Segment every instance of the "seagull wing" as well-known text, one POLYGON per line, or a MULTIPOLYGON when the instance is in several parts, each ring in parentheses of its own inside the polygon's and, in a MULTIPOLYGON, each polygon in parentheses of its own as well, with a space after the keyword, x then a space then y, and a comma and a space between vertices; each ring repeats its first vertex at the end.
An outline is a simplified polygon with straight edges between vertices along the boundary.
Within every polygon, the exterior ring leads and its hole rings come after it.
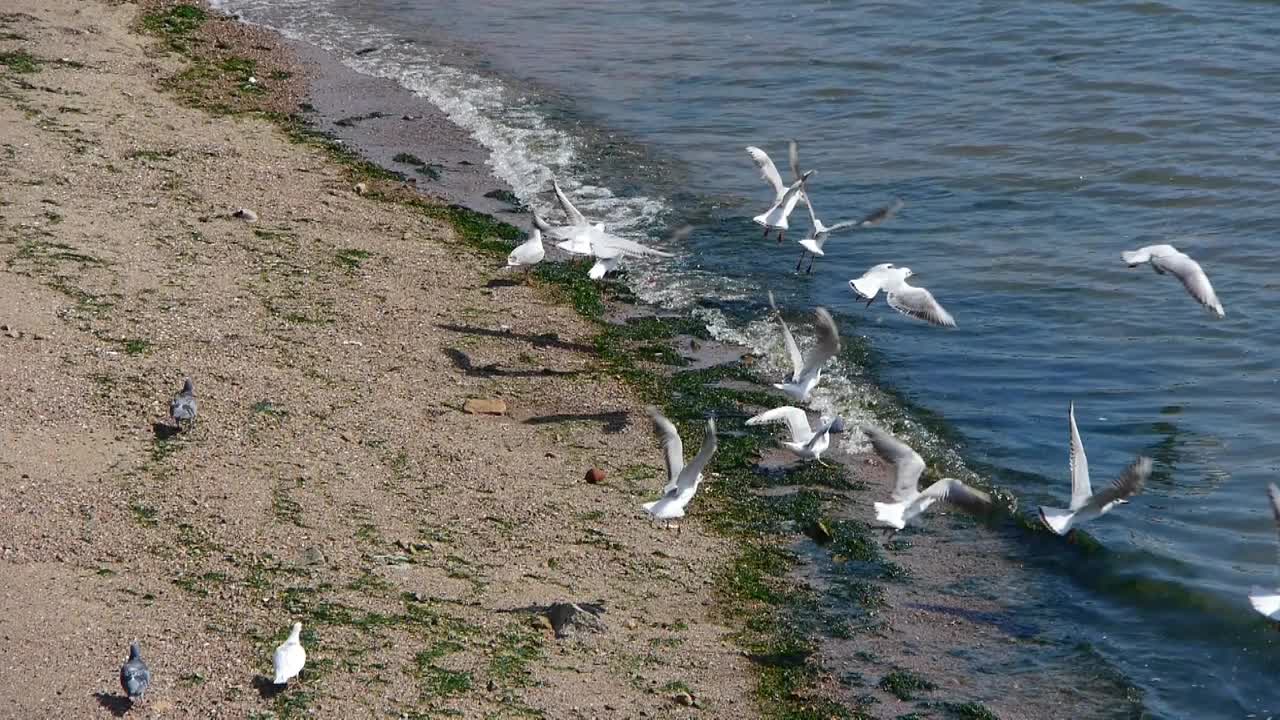
POLYGON ((678 481, 678 491, 683 491, 695 488, 698 478, 716 451, 718 443, 714 418, 709 418, 705 426, 703 443, 698 453, 679 474, 678 481))
POLYGON ((747 420, 746 425, 756 425, 775 422, 784 422, 788 425, 793 442, 800 443, 807 443, 812 439, 813 433, 810 428, 807 416, 802 409, 792 406, 782 406, 757 415, 747 420))
POLYGON ((895 465, 895 485, 892 496, 895 501, 904 502, 909 500, 918 493, 918 482, 926 467, 925 462, 912 448, 893 435, 875 426, 864 427, 864 432, 868 437, 876 454, 885 461, 895 465))
POLYGON ((789 162, 791 170, 795 179, 799 179, 802 175, 800 168, 798 156, 798 143, 794 140, 789 141, 789 162))
POLYGON ((1115 502, 1126 499, 1140 492, 1150 474, 1152 467, 1152 462, 1150 458, 1140 456, 1110 485, 1093 495, 1084 507, 1089 509, 1100 510, 1115 502))
POLYGON ((593 250, 597 256, 615 256, 619 254, 628 255, 648 255, 662 257, 674 257, 671 253, 653 249, 634 241, 609 234, 602 234, 592 241, 593 250))
POLYGON ((774 301, 773 293, 769 290, 768 295, 770 306, 778 316, 782 331, 784 346, 793 368, 792 383, 800 379, 804 363, 801 353, 788 325, 782 317, 774 301))
POLYGON ((886 300, 889 305, 900 313, 943 327, 955 327, 956 323, 951 315, 941 306, 927 289, 909 285, 904 282, 895 290, 887 294, 886 300))
POLYGON ((928 486, 920 495, 932 497, 976 514, 983 514, 989 511, 991 507, 991 499, 988 494, 971 487, 958 480, 951 478, 944 478, 928 486))
POLYGON ((760 171, 763 179, 767 181, 775 191, 775 197, 780 198, 786 191, 786 187, 782 181, 777 169, 773 162, 764 151, 754 146, 745 148, 760 171))
POLYGON ((1092 495, 1087 459, 1076 423, 1074 415, 1074 403, 1069 404, 1070 446, 1069 462, 1072 484, 1072 492, 1070 504, 1070 510, 1079 510, 1088 502, 1092 495))
POLYGON ((572 225, 588 225, 586 218, 572 203, 559 185, 557 181, 553 180, 553 188, 558 201, 569 220, 572 225))
POLYGON ((879 225, 888 220, 893 218, 896 214, 904 205, 903 200, 896 198, 889 204, 881 207, 868 214, 856 223, 860 227, 874 227, 879 225))
POLYGON ((1225 313, 1207 276, 1200 265, 1192 258, 1179 252, 1171 255, 1152 255, 1151 264, 1160 270, 1172 273, 1181 281, 1188 293, 1202 305, 1219 317, 1224 317, 1225 313))
POLYGON ((683 448, 682 440, 673 424, 655 408, 649 407, 647 411, 653 423, 655 432, 661 440, 668 477, 668 481, 662 493, 667 494, 677 487, 677 481, 684 467, 683 448))
POLYGON ((834 418, 824 423, 814 430, 811 438, 805 443, 805 447, 809 449, 813 449, 814 445, 825 436, 829 433, 830 429, 836 424, 838 418, 834 418))
POLYGON ((819 372, 825 363, 839 353, 840 349, 839 332, 830 313, 824 308, 817 308, 815 312, 817 320, 815 324, 816 338, 816 343, 805 358, 800 376, 809 377, 819 372))
POLYGON ((1273 515, 1279 529, 1280 527, 1280 488, 1274 483, 1270 483, 1268 487, 1268 493, 1272 506, 1273 515))

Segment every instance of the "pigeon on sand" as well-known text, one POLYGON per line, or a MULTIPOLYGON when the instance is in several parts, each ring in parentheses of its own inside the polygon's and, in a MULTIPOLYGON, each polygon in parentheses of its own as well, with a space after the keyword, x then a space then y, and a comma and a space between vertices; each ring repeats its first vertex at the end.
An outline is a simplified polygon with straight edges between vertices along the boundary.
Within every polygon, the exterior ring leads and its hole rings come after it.
POLYGON ((807 357, 803 356, 785 320, 778 311, 771 290, 768 295, 771 309, 777 314, 781 327, 784 345, 792 366, 792 375, 788 382, 773 384, 776 388, 780 389, 799 402, 806 402, 820 380, 823 366, 840 352, 840 344, 838 330, 830 313, 823 308, 818 308, 815 312, 817 320, 815 324, 816 342, 807 357))
POLYGON ((876 522, 899 531, 940 500, 977 514, 985 514, 991 507, 990 496, 953 478, 940 479, 921 491, 919 487, 919 480, 927 466, 920 455, 904 442, 880 428, 870 426, 863 429, 878 456, 895 467, 895 483, 891 503, 875 502, 876 522))
POLYGON ((675 426, 655 408, 649 408, 648 412, 653 422, 655 431, 661 437, 668 480, 661 499, 643 504, 643 509, 657 520, 671 520, 683 517, 685 508, 692 499, 702 479, 702 472, 713 456, 717 448, 716 424, 713 417, 706 421, 703 443, 697 455, 686 465, 683 454, 683 443, 675 426))
POLYGON ((1197 262, 1170 245, 1162 244, 1143 247, 1133 251, 1122 252, 1122 259, 1132 268, 1148 262, 1157 274, 1173 274, 1184 286, 1187 292, 1199 303, 1219 318, 1225 317, 1225 312, 1205 272, 1197 262))
POLYGON ((131 702, 141 702, 151 680, 151 673, 141 655, 139 643, 135 640, 131 643, 128 660, 120 667, 120 684, 131 702))
POLYGON ((1140 491, 1151 473, 1152 461, 1148 458, 1140 456, 1110 485, 1096 493, 1092 491, 1087 460, 1074 415, 1074 402, 1069 405, 1070 450, 1069 459, 1072 483, 1072 492, 1069 507, 1065 509, 1043 506, 1039 508, 1040 516, 1045 525, 1058 535, 1065 535, 1071 528, 1107 513, 1140 491))
POLYGON ((194 425, 196 420, 198 410, 192 382, 190 378, 186 378, 180 391, 170 402, 170 416, 176 426, 180 429, 194 425))
POLYGON ((273 655, 273 662, 274 672, 273 683, 277 685, 287 684, 289 680, 299 675, 305 665, 306 653, 300 641, 300 634, 303 625, 299 622, 294 622, 287 640, 276 648, 273 655))

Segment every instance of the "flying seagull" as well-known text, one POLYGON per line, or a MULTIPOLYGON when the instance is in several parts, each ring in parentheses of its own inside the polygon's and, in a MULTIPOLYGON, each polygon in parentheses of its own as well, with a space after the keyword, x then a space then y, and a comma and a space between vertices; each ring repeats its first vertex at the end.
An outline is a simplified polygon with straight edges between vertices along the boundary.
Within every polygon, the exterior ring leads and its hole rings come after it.
POLYGON ((587 274, 590 279, 597 280, 615 269, 624 257, 652 256, 661 257, 674 257, 671 253, 655 250, 637 242, 609 234, 598 228, 592 228, 587 234, 590 253, 597 259, 587 274))
POLYGON ((170 416, 177 428, 181 429, 194 425, 197 417, 197 403, 194 393, 193 384, 190 378, 185 378, 181 391, 170 401, 170 416))
POLYGON ((758 147, 750 146, 745 148, 761 172, 762 178, 768 182, 775 192, 774 202, 767 211, 753 218, 754 222, 764 227, 764 237, 767 237, 770 229, 779 229, 778 242, 781 243, 785 232, 788 228, 788 219, 803 194, 805 181, 815 172, 810 170, 800 175, 798 164, 797 145, 793 140, 790 144, 790 152, 795 180, 789 185, 784 184, 776 167, 768 155, 758 147))
MULTIPOLYGON (((1273 620, 1280 620, 1280 590, 1268 590, 1254 586, 1249 596, 1250 603, 1259 613, 1273 620)), ((1280 489, 1272 482, 1268 488, 1268 494, 1270 499, 1271 507, 1276 523, 1280 527, 1280 489)))
POLYGON ((128 660, 120 667, 120 681, 122 688, 131 702, 141 702, 151 680, 151 675, 148 667, 141 656, 139 643, 135 640, 131 643, 128 660))
POLYGON ((817 217, 809 196, 806 192, 803 198, 811 220, 810 235, 799 242, 803 249, 795 270, 798 272, 806 254, 811 257, 806 273, 811 271, 814 257, 824 255, 824 246, 831 233, 852 228, 869 228, 877 226, 890 219, 903 207, 904 203, 896 197, 893 202, 877 209, 859 220, 842 221, 828 227, 817 217))
POLYGON ((784 383, 775 383, 774 387, 782 390, 799 402, 806 402, 820 380, 822 369, 826 362, 839 353, 841 347, 837 328, 829 312, 823 308, 818 308, 815 312, 817 319, 815 324, 816 342, 807 357, 803 357, 796 342, 775 303, 771 290, 767 295, 771 309, 777 314, 782 330, 783 341, 792 366, 792 374, 790 380, 784 383))
POLYGON ((545 252, 542 242, 542 231, 536 226, 530 234, 528 239, 513 249, 507 259, 507 267, 514 268, 523 267, 527 270, 543 260, 545 256, 545 252))
POLYGON ((682 440, 673 424, 655 408, 649 408, 648 412, 653 422, 655 430, 661 438, 668 478, 668 482, 663 490, 663 496, 658 500, 644 504, 642 508, 656 520, 670 520, 683 517, 685 508, 693 497, 702 478, 702 471, 709 462, 717 449, 716 427, 714 417, 706 421, 703 443, 697 455, 686 465, 684 460, 682 440))
POLYGON ((749 418, 745 424, 751 426, 777 422, 783 422, 789 427, 791 441, 783 441, 783 445, 804 460, 814 460, 821 463, 821 455, 829 446, 831 430, 839 419, 824 421, 816 428, 811 428, 807 415, 802 409, 792 406, 782 406, 749 418))
POLYGON ((863 429, 878 456, 895 467, 895 483, 891 503, 874 502, 877 522, 899 531, 937 502, 943 501, 977 514, 987 513, 991 506, 990 496, 953 478, 942 478, 920 492, 918 482, 927 466, 920 455, 904 442, 880 428, 870 426, 863 429))
POLYGON ((1069 509, 1064 509, 1041 506, 1039 510, 1040 516, 1045 525, 1059 535, 1065 535, 1072 527, 1105 514, 1140 491, 1151 472, 1152 462, 1149 458, 1140 456, 1110 485, 1095 494, 1091 488, 1087 459, 1074 416, 1074 402, 1069 404, 1070 446, 1069 460, 1072 483, 1072 491, 1069 509))
POLYGON ((300 641, 300 634, 303 625, 299 622, 295 622, 286 641, 276 648, 273 655, 274 676, 273 683, 277 685, 287 684, 289 680, 299 675, 305 664, 306 658, 306 653, 300 641))
POLYGON ((898 267, 891 263, 882 263, 871 268, 859 278, 850 280, 849 285, 856 294, 867 301, 866 306, 870 306, 879 292, 884 291, 888 305, 902 314, 943 327, 955 327, 956 323, 950 313, 941 306, 927 289, 908 284, 905 280, 914 274, 910 268, 898 267))
POLYGON ((1122 258, 1131 268, 1149 262, 1157 274, 1171 273, 1180 280, 1189 294, 1203 306, 1219 318, 1225 317, 1225 312, 1213 289, 1206 274, 1197 262, 1170 245, 1161 244, 1142 247, 1135 251, 1126 251, 1122 253, 1122 258))

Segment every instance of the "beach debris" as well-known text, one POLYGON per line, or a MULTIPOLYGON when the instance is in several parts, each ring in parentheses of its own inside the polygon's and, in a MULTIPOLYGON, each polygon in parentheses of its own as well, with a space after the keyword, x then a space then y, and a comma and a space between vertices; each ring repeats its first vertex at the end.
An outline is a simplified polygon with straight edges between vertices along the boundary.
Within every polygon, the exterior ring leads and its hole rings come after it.
POLYGON ((1174 275, 1184 286, 1187 292, 1199 303, 1219 318, 1225 317, 1225 312, 1206 274, 1197 262, 1170 245, 1162 244, 1142 247, 1137 250, 1122 252, 1122 259, 1131 268, 1149 262, 1155 273, 1162 275, 1169 273, 1174 275))
POLYGON ((130 701, 140 702, 149 686, 151 678, 151 673, 141 655, 139 643, 135 640, 130 645, 129 657, 120 670, 120 683, 130 701))
POLYGON ((327 561, 321 549, 315 546, 309 546, 302 552, 302 560, 305 565, 315 566, 322 565, 327 561))
POLYGON ((687 707, 696 707, 696 700, 690 693, 684 692, 677 692, 672 698, 675 703, 687 707))
POLYGON ((273 665, 274 671, 273 684, 279 685, 286 684, 291 679, 299 674, 305 665, 306 653, 300 641, 302 623, 294 622, 287 640, 276 648, 273 655, 273 665))
POLYGON ((463 408, 466 413, 473 414, 505 415, 507 411, 507 404, 501 399, 468 398, 465 402, 463 408))
POLYGON ((240 208, 233 213, 232 217, 243 220, 250 223, 255 222, 259 219, 256 212, 247 208, 240 208))
POLYGON ((578 632, 602 633, 607 631, 607 627, 598 615, 604 612, 602 606, 591 604, 580 604, 569 602, 558 602, 551 605, 544 614, 549 620, 556 639, 566 638, 578 632))
POLYGON ((781 444, 802 459, 821 462, 821 454, 827 450, 830 442, 829 434, 836 420, 821 420, 817 427, 811 428, 808 418, 804 410, 793 406, 782 406, 749 418, 745 424, 751 426, 779 422, 786 423, 792 439, 781 444))
MULTIPOLYGON (((1273 620, 1280 620, 1280 590, 1268 590, 1255 586, 1249 596, 1250 603, 1257 612, 1273 620)), ((1278 527, 1280 527, 1280 488, 1274 483, 1270 483, 1268 487, 1268 495, 1274 519, 1278 527)))
POLYGON ((668 479, 660 499, 643 504, 642 508, 656 520, 669 520, 683 517, 685 508, 695 495, 698 485, 703 479, 702 472, 717 450, 716 419, 710 418, 706 421, 702 446, 695 457, 686 465, 684 459, 682 441, 675 426, 655 408, 651 407, 647 411, 653 422, 655 431, 661 440, 668 479))
POLYGON ((787 324, 778 310, 771 290, 768 296, 770 307, 777 315, 781 326, 784 345, 792 366, 792 374, 789 381, 782 383, 775 383, 774 387, 782 390, 797 401, 805 403, 820 380, 823 366, 840 352, 839 332, 831 315, 825 308, 817 308, 815 312, 817 320, 815 324, 816 342, 807 357, 803 356, 787 324))
POLYGON ((1064 535, 1074 526, 1105 514, 1140 491, 1151 471, 1152 461, 1148 458, 1139 456, 1120 476, 1113 484, 1096 493, 1092 492, 1087 459, 1074 415, 1074 402, 1069 404, 1069 430, 1070 440, 1069 461, 1072 483, 1072 491, 1069 509, 1064 509, 1041 506, 1039 510, 1042 521, 1057 534, 1064 535))
POLYGON ((943 327, 955 327, 956 323, 950 313, 941 306, 927 289, 907 284, 906 279, 915 275, 910 268, 896 266, 891 263, 882 263, 872 267, 859 278, 849 280, 849 287, 860 297, 867 300, 866 306, 869 307, 881 291, 885 292, 887 304, 899 313, 943 327))
POLYGON ((789 144, 789 152, 794 181, 789 185, 784 184, 775 165, 767 153, 757 147, 748 146, 746 150, 761 172, 762 178, 767 181, 775 193, 775 198, 771 207, 763 213, 753 218, 753 222, 764 227, 764 235, 766 239, 771 229, 778 229, 778 242, 782 243, 785 232, 788 228, 788 219, 798 201, 803 198, 805 182, 815 171, 800 172, 798 162, 798 145, 792 140, 789 144))
POLYGON ((918 482, 926 467, 924 460, 911 447, 886 431, 871 425, 863 429, 878 457, 895 466, 895 482, 892 494, 893 503, 874 503, 877 523, 899 530, 938 501, 943 501, 975 513, 986 513, 991 507, 990 496, 950 477, 938 480, 923 491, 919 490, 918 482))
POLYGON ((606 476, 605 472, 601 468, 592 467, 585 473, 585 481, 589 484, 600 484, 605 480, 606 476))
POLYGON ((6 336, 13 339, 21 338, 22 332, 8 325, 0 325, 0 331, 6 336))
POLYGON ((818 519, 811 523, 806 529, 806 534, 817 543, 820 545, 828 543, 835 537, 826 520, 818 519))
POLYGON ((185 378, 181 391, 170 401, 170 416, 175 426, 180 429, 195 425, 198 409, 191 378, 185 378))
POLYGON ((368 187, 367 183, 363 182, 357 182, 353 188, 355 193, 359 195, 365 195, 368 191, 368 187))

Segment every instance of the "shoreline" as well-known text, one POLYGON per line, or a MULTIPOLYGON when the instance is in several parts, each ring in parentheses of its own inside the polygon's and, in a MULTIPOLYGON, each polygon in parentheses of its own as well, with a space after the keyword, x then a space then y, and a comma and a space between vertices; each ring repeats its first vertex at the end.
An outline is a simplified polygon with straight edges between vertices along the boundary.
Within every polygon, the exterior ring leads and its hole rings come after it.
MULTIPOLYGON (((397 296, 402 308, 435 315, 432 322, 403 319, 397 326, 401 331, 428 332, 444 338, 435 349, 452 345, 453 354, 426 360, 428 375, 414 379, 434 391, 452 396, 452 401, 432 402, 426 414, 407 414, 419 420, 446 422, 463 416, 470 431, 491 432, 484 419, 460 413, 461 399, 470 392, 491 395, 508 387, 509 378, 538 382, 538 388, 514 391, 500 428, 510 432, 514 423, 531 428, 522 433, 522 448, 508 444, 499 455, 525 455, 518 463, 497 461, 517 475, 551 459, 557 471, 537 470, 558 492, 574 498, 593 491, 580 483, 581 470, 611 455, 628 461, 605 466, 610 478, 602 492, 591 494, 592 509, 575 514, 573 537, 563 538, 562 528, 537 528, 536 540, 513 540, 510 523, 536 522, 514 497, 505 496, 498 482, 483 479, 494 458, 455 450, 450 444, 465 436, 450 431, 431 431, 432 452, 418 457, 387 451, 391 428, 383 427, 373 447, 349 430, 338 430, 337 447, 364 446, 378 470, 396 475, 402 465, 425 473, 435 453, 470 470, 462 489, 470 491, 476 504, 465 525, 488 540, 553 555, 567 538, 592 568, 570 585, 609 594, 611 606, 622 608, 624 619, 607 613, 608 639, 574 640, 576 646, 545 638, 535 644, 526 623, 498 623, 496 628, 477 616, 474 603, 493 611, 495 598, 488 589, 500 576, 519 585, 529 577, 504 572, 491 553, 474 548, 453 555, 438 552, 442 546, 459 546, 459 538, 444 539, 412 529, 411 519, 422 507, 369 507, 357 498, 378 483, 377 473, 356 471, 340 462, 343 472, 367 473, 358 488, 297 501, 295 494, 307 495, 309 485, 330 486, 324 464, 286 450, 285 465, 303 472, 279 472, 267 498, 272 522, 286 528, 253 528, 252 536, 258 540, 281 533, 292 543, 314 547, 312 528, 347 528, 336 508, 323 508, 330 500, 345 501, 368 518, 351 529, 352 547, 329 548, 346 544, 331 532, 320 549, 326 569, 339 558, 367 565, 364 574, 349 580, 341 601, 325 597, 330 591, 295 587, 289 580, 301 566, 275 558, 239 558, 230 565, 251 568, 240 582, 227 580, 234 574, 199 561, 173 581, 184 594, 176 602, 157 593, 151 602, 182 606, 263 583, 292 611, 300 611, 323 628, 356 628, 335 632, 345 640, 387 630, 375 616, 393 619, 409 637, 431 636, 427 647, 412 660, 417 688, 450 689, 441 696, 419 697, 430 711, 448 708, 469 712, 492 707, 517 714, 542 711, 549 717, 630 716, 619 713, 634 702, 656 717, 678 716, 689 711, 672 698, 686 693, 700 704, 702 717, 897 717, 907 712, 937 710, 941 717, 1035 717, 1046 709, 990 702, 996 714, 969 698, 972 689, 960 684, 954 669, 937 667, 935 659, 948 649, 969 644, 998 644, 1018 635, 990 619, 1003 611, 998 605, 965 598, 953 608, 905 608, 920 589, 897 582, 908 575, 929 579, 934 587, 981 565, 983 551, 998 547, 999 539, 991 536, 947 576, 925 553, 948 544, 941 526, 971 527, 969 519, 936 519, 929 534, 913 535, 914 547, 895 547, 887 556, 861 522, 843 515, 836 507, 855 498, 868 503, 867 488, 887 485, 885 469, 871 465, 863 455, 841 459, 848 474, 807 468, 784 475, 757 471, 755 459, 773 445, 758 433, 736 436, 723 448, 703 507, 694 510, 677 544, 666 533, 648 528, 633 506, 656 491, 658 458, 644 416, 636 413, 641 401, 666 402, 669 414, 684 428, 694 427, 700 414, 711 408, 728 415, 778 399, 762 395, 763 387, 728 388, 729 381, 753 383, 758 380, 740 363, 718 363, 696 370, 682 370, 683 354, 668 355, 670 342, 686 350, 689 336, 699 336, 699 329, 680 319, 646 320, 647 310, 630 323, 596 323, 590 316, 636 316, 635 310, 617 309, 628 293, 616 285, 608 285, 604 297, 571 265, 539 268, 540 288, 535 293, 503 282, 500 275, 465 267, 467 257, 490 258, 495 268, 508 246, 494 237, 511 234, 491 220, 405 194, 386 171, 367 166, 363 158, 410 175, 419 167, 442 166, 441 180, 418 181, 417 189, 442 194, 449 204, 465 206, 503 218, 519 219, 502 200, 484 197, 484 188, 498 189, 500 181, 487 175, 481 151, 436 111, 438 118, 423 110, 418 120, 403 120, 404 115, 418 116, 411 95, 389 81, 359 76, 321 50, 279 39, 305 65, 318 69, 310 87, 320 89, 317 95, 305 94, 315 111, 313 128, 293 128, 304 146, 297 152, 320 156, 313 143, 328 143, 318 133, 334 130, 356 154, 342 155, 336 167, 331 159, 306 158, 305 174, 323 176, 323 194, 296 198, 289 226, 271 225, 266 216, 253 230, 254 239, 269 247, 254 250, 276 258, 263 265, 270 268, 288 260, 269 246, 311 232, 321 217, 363 216, 388 252, 371 251, 349 234, 369 231, 357 224, 343 223, 346 236, 335 241, 358 244, 336 249, 337 269, 329 271, 337 281, 377 278, 384 301, 397 296), (417 249, 428 256, 408 265, 433 276, 443 272, 461 275, 475 285, 456 284, 456 297, 468 304, 452 317, 441 317, 440 309, 412 296, 429 288, 402 276, 400 265, 406 241, 421 239, 430 247, 417 249), (860 626, 844 618, 803 615, 817 592, 830 591, 833 577, 850 596, 856 613, 879 620, 860 626), (912 650, 914 657, 892 655, 899 636, 924 633, 943 616, 953 627, 912 650), (401 571, 411 573, 419 584, 427 580, 456 590, 442 603, 421 590, 404 590, 392 598, 401 571), (607 391, 587 401, 565 392, 563 374, 586 377, 607 391), (683 610, 690 597, 656 598, 645 587, 655 572, 680 593, 691 593, 700 611, 683 610), (872 638, 877 651, 834 652, 832 639, 872 638), (493 658, 514 658, 517 680, 494 683, 493 658), (805 531, 820 520, 833 526, 833 537, 821 546, 806 538, 805 531), (584 650, 608 658, 604 672, 573 665, 584 650), (495 495, 510 502, 496 521, 479 511, 495 495), (706 555, 723 559, 724 570, 709 580, 696 569, 707 564, 706 555), (448 628, 447 637, 436 637, 415 622, 420 613, 431 614, 430 627, 448 628), (289 518, 316 511, 331 524, 312 526, 289 518), (839 636, 816 640, 826 630, 815 627, 826 621, 843 623, 839 636), (369 177, 369 198, 354 197, 351 180, 369 177), (591 681, 593 709, 588 712, 581 691, 584 674, 591 681), (441 651, 455 642, 452 636, 475 638, 491 634, 490 644, 468 638, 460 649, 441 651), (621 553, 626 579, 621 582, 608 571, 621 553), (638 608, 661 615, 675 607, 676 622, 656 621, 638 608), (423 553, 446 556, 429 569, 414 556, 423 553), (537 414, 533 410, 548 398, 561 412, 537 414), (866 675, 864 682, 841 683, 835 673, 866 675), (536 666, 540 663, 575 667, 571 674, 536 666), (431 144, 424 135, 427 129, 447 139, 431 144), (422 165, 393 160, 403 153, 422 161, 422 165), (576 306, 586 320, 566 311, 565 300, 576 306), (599 402, 598 397, 628 397, 623 403, 599 402), (432 217, 453 223, 453 231, 438 227, 432 217), (452 693, 466 673, 468 691, 452 693), (659 358, 659 362, 635 361, 636 353, 659 358), (452 233, 458 240, 441 242, 431 238, 452 233), (474 687, 487 673, 492 686, 474 687), (646 647, 644 654, 627 652, 632 645, 646 647), (408 562, 375 560, 394 556, 408 558, 408 562), (539 312, 529 314, 523 303, 534 303, 539 312), (783 501, 769 499, 774 489, 782 493, 783 501), (559 299, 559 304, 545 304, 547 294, 559 299), (596 550, 605 554, 606 563, 591 555, 596 550), (338 120, 366 117, 341 126, 338 120), (397 131, 411 128, 408 139, 397 131), (382 610, 360 606, 372 602, 382 610), (859 570, 847 571, 852 560, 859 570), (424 213, 406 218, 406 211, 424 213), (704 524, 716 532, 699 531, 704 524), (392 201, 379 207, 378 198, 392 201), (533 704, 531 697, 548 705, 533 704)), ((115 441, 118 461, 158 489, 171 473, 193 469, 180 455, 193 451, 204 458, 208 450, 146 442, 134 425, 109 409, 100 411, 119 427, 132 428, 115 441), (149 461, 140 465, 124 458, 149 444, 149 461)), ((274 296, 263 304, 268 314, 285 318, 290 345, 319 339, 360 342, 359 349, 374 345, 397 357, 371 381, 395 382, 395 375, 422 358, 406 353, 406 339, 393 335, 370 344, 311 327, 338 323, 308 316, 308 305, 292 305, 287 297, 274 296)), ((278 452, 307 431, 289 427, 313 398, 311 391, 278 403, 266 393, 251 406, 250 425, 271 437, 269 447, 278 452)), ((327 647, 316 656, 328 669, 319 690, 277 696, 266 704, 282 716, 314 707, 326 715, 348 707, 334 695, 349 683, 332 671, 343 661, 327 647), (294 704, 294 699, 305 696, 308 702, 294 704)), ((137 525, 154 536, 168 520, 185 518, 187 540, 202 535, 204 526, 236 514, 228 506, 195 522, 178 508, 130 503, 134 517, 116 518, 116 529, 137 525), (147 516, 166 521, 147 525, 147 516)), ((357 287, 327 299, 333 309, 348 303, 360 311, 361 338, 383 334, 378 321, 387 311, 357 287)), ((513 594, 532 604, 551 602, 568 591, 553 576, 565 567, 546 558, 528 567, 541 567, 534 582, 542 591, 536 598, 517 591, 497 592, 504 599, 513 594)), ((286 619, 258 609, 249 641, 257 653, 247 660, 260 668, 286 619)), ((137 356, 150 372, 162 359, 177 360, 176 343, 147 340, 151 347, 137 356)), ((254 129, 249 139, 224 136, 216 140, 239 148, 240 158, 254 155, 253 143, 267 141, 276 130, 254 129)), ((328 424, 335 415, 355 412, 353 403, 373 400, 357 391, 311 419, 328 424)), ((168 385, 134 371, 128 384, 133 391, 146 389, 148 398, 164 397, 168 385)), ((224 543, 199 541, 182 551, 200 561, 224 550, 224 543)), ((265 701, 231 692, 238 685, 229 682, 218 689, 236 695, 229 703, 259 709, 265 701)), ((361 650, 387 664, 387 642, 361 650)), ((449 478, 436 476, 432 488, 437 492, 458 488, 449 478)), ((244 650, 244 639, 221 638, 223 650, 244 650)), ((416 392, 392 393, 395 403, 415 404, 416 392)), ((181 72, 171 56, 153 59, 161 68, 181 72)), ((121 402, 128 393, 115 386, 105 392, 108 399, 121 402)), ((171 671, 165 695, 175 695, 179 673, 171 671)), ((221 613, 238 609, 245 598, 222 602, 221 613)), ((232 221, 210 218, 230 232, 244 228, 232 221)), ((124 336, 91 326, 90 337, 124 336)), ((388 682, 389 688, 415 687, 399 677, 388 682)), ((314 447, 332 451, 334 439, 328 436, 314 447)), ((428 507, 446 511, 450 505, 422 499, 428 507)), ((288 184, 290 172, 276 172, 274 181, 288 184)), ((314 276, 289 290, 305 293, 314 276)), ((295 162, 304 155, 280 155, 275 161, 295 162)), ((113 583, 130 574, 109 568, 113 583)), ((600 598, 574 595, 566 598, 593 603, 600 598)), ((135 156, 145 162, 163 163, 163 157, 135 156)), ((391 495, 401 498, 412 491, 400 486, 391 495)), ((541 493, 546 485, 526 486, 526 492, 541 493)), ((197 504, 208 499, 188 486, 197 504)), ((209 677, 184 689, 205 688, 209 677)), ((157 712, 183 712, 184 708, 170 706, 157 712)), ((201 205, 185 197, 177 206, 201 205)), ((274 350, 274 357, 288 356, 289 350, 274 350)), ((308 252, 294 244, 287 252, 308 252)), ((122 342, 126 359, 135 357, 122 342)), ((227 131, 215 116, 218 133, 227 131)), ((319 362, 322 356, 312 353, 307 359, 319 362)), ((308 274, 317 265, 302 263, 308 274)), ((99 683, 104 692, 111 692, 111 685, 99 683)), ((517 552, 517 565, 528 553, 517 552)), ((234 312, 220 319, 236 321, 234 312)), ((109 658, 115 647, 102 648, 109 658)), ((551 520, 566 520, 563 511, 551 520)), ((408 713, 423 709, 399 707, 408 713)), ((322 427, 327 436, 336 428, 322 427)), ((210 399, 216 412, 220 401, 210 399)), ((183 328, 190 332, 192 317, 183 328)))

